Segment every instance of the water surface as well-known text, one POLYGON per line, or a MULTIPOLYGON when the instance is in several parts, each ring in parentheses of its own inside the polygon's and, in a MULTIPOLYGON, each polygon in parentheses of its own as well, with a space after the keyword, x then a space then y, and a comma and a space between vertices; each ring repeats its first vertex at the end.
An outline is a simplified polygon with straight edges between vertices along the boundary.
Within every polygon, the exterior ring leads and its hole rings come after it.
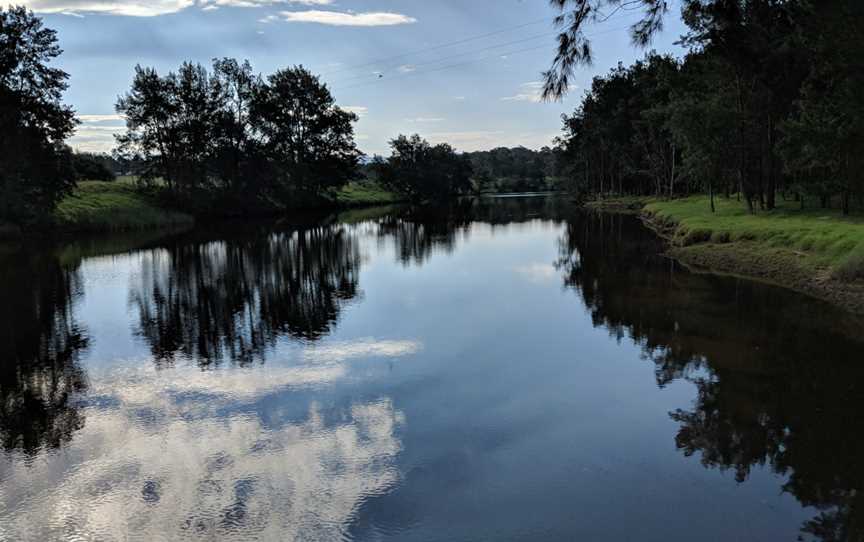
POLYGON ((0 540, 657 540, 863 540, 864 326, 820 302, 764 284, 689 272, 663 256, 658 241, 631 217, 583 214, 555 197, 470 199, 441 209, 373 211, 264 224, 232 223, 193 231, 119 236, 37 248, 3 247, 0 258, 0 540))

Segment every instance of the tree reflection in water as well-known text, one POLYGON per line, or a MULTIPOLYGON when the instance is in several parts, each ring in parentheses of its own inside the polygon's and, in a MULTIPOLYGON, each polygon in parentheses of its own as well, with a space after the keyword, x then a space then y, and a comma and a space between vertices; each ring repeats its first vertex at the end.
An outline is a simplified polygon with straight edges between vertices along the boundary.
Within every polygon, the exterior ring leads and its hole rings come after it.
POLYGON ((632 217, 580 214, 572 217, 560 242, 560 266, 567 285, 580 293, 595 325, 605 327, 616 337, 632 336, 656 367, 657 384, 661 387, 677 379, 687 379, 697 387, 697 397, 691 410, 678 410, 669 414, 680 426, 675 444, 687 456, 699 454, 704 467, 733 471, 739 483, 747 480, 752 469, 764 466, 788 478, 782 489, 796 497, 803 505, 820 509, 819 515, 801 527, 801 537, 829 541, 864 540, 864 434, 864 366, 860 365, 861 338, 854 333, 861 324, 821 303, 746 281, 684 272, 672 261, 659 256, 658 240, 632 217))
POLYGON ((566 200, 552 197, 481 197, 477 198, 466 198, 439 205, 404 209, 400 212, 391 214, 377 220, 377 233, 381 243, 392 242, 399 262, 406 266, 413 264, 421 267, 435 252, 446 254, 452 253, 460 236, 470 236, 472 226, 481 223, 491 226, 494 231, 495 227, 538 220, 561 222, 568 207, 566 200))
POLYGON ((45 448, 56 448, 69 441, 75 431, 84 425, 84 415, 75 402, 75 395, 86 390, 87 382, 84 372, 78 365, 78 357, 88 344, 87 333, 74 321, 73 302, 80 292, 80 278, 76 269, 64 269, 52 256, 38 256, 22 249, 0 259, 0 343, 3 347, 0 356, 0 437, 5 450, 20 450, 32 456, 45 448))
POLYGON ((360 256, 356 239, 342 226, 316 226, 308 229, 215 241, 189 241, 182 239, 164 248, 153 250, 143 256, 140 275, 131 289, 130 300, 139 313, 138 333, 144 338, 156 359, 163 362, 173 360, 178 354, 205 365, 227 359, 243 363, 263 359, 268 349, 283 335, 314 341, 330 332, 344 304, 357 296, 360 256))

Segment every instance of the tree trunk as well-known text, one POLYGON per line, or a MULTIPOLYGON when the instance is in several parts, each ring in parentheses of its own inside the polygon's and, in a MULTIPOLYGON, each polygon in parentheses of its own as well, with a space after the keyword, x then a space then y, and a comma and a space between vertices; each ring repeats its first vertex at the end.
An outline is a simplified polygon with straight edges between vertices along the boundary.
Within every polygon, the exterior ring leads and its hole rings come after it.
POLYGON ((674 143, 672 146, 672 161, 671 174, 669 182, 669 198, 672 199, 674 191, 674 184, 676 169, 676 149, 674 143))
POLYGON ((767 172, 767 185, 766 189, 767 193, 767 197, 766 206, 768 210, 772 210, 775 208, 776 200, 776 181, 774 173, 774 167, 773 128, 773 123, 770 114, 768 116, 768 125, 767 172))
POLYGON ((709 195, 711 212, 714 213, 716 212, 714 199, 713 182, 709 182, 709 195))

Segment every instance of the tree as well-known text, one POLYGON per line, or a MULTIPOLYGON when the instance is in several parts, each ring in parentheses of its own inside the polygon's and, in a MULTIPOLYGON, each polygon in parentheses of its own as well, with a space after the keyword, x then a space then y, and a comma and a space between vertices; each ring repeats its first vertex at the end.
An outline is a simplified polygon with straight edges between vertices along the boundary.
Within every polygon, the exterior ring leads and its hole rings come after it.
POLYGON ((295 193, 316 195, 341 186, 358 175, 360 153, 353 139, 353 122, 357 122, 357 115, 337 107, 327 86, 302 66, 277 71, 256 89, 251 106, 251 122, 265 157, 271 162, 273 175, 269 189, 278 197, 286 198, 295 193))
POLYGON ((220 107, 217 132, 217 148, 215 152, 216 168, 220 173, 226 189, 236 196, 243 193, 249 187, 257 172, 247 171, 251 158, 255 153, 255 147, 251 137, 252 129, 250 111, 255 92, 262 84, 260 77, 253 74, 251 65, 247 60, 240 64, 236 59, 225 58, 213 60, 214 79, 221 93, 219 97, 220 107))
POLYGON ((656 32, 662 29, 664 16, 668 9, 668 2, 664 0, 550 0, 551 4, 561 12, 555 19, 555 25, 563 30, 558 36, 558 49, 552 67, 543 74, 545 80, 543 99, 558 99, 564 96, 568 90, 570 77, 578 66, 591 63, 592 57, 591 43, 584 31, 587 24, 604 22, 621 10, 629 11, 641 9, 643 13, 643 18, 631 26, 631 37, 635 45, 646 46, 656 32))
POLYGON ((214 60, 212 72, 198 64, 184 63, 178 72, 160 76, 154 69, 137 67, 131 90, 118 100, 117 111, 126 116, 127 132, 119 138, 121 156, 147 164, 143 172, 145 183, 163 179, 169 193, 199 211, 241 213, 248 210, 271 211, 299 204, 301 198, 318 197, 358 176, 360 153, 354 144, 352 123, 358 118, 336 106, 328 89, 313 75, 302 67, 281 70, 265 79, 254 75, 250 63, 225 58, 214 60))
POLYGON ((787 171, 803 182, 799 185, 803 190, 823 196, 840 192, 842 213, 849 214, 852 193, 862 194, 864 187, 859 177, 864 158, 864 96, 860 93, 864 80, 864 62, 861 55, 864 51, 864 6, 854 0, 833 0, 822 4, 820 11, 811 13, 811 18, 801 30, 803 40, 814 52, 811 70, 803 86, 793 114, 782 126, 783 138, 781 148, 787 171))
POLYGON ((87 180, 112 181, 115 180, 115 174, 106 164, 106 159, 111 160, 107 157, 85 153, 74 153, 72 156, 72 166, 76 181, 87 180))
POLYGON ((684 66, 681 83, 673 93, 669 108, 669 127, 672 139, 682 152, 681 170, 700 188, 706 189, 709 195, 709 203, 713 213, 715 209, 714 195, 722 184, 727 198, 737 169, 735 148, 728 143, 737 137, 737 128, 735 112, 735 96, 722 65, 718 66, 714 59, 709 56, 695 54, 689 56, 684 66))
POLYGON ((379 179, 385 187, 398 193, 413 201, 443 199, 452 195, 470 191, 472 187, 471 183, 472 167, 468 158, 455 152, 451 146, 443 143, 433 146, 416 134, 409 137, 402 134, 390 142, 392 154, 388 159, 377 163, 379 179))
POLYGON ((68 73, 48 65, 62 53, 58 45, 55 31, 44 27, 41 20, 23 7, 12 7, 7 10, 0 9, 0 150, 0 219, 20 223, 45 221, 61 197, 75 187, 69 152, 62 143, 73 131, 76 123, 72 109, 61 103, 62 93, 66 90, 68 73))
POLYGON ((152 166, 143 172, 146 182, 162 177, 174 194, 191 200, 196 194, 209 189, 212 178, 210 171, 218 135, 222 93, 219 81, 211 76, 202 65, 185 62, 179 70, 162 77, 153 69, 136 66, 131 90, 119 99, 116 106, 117 112, 126 117, 127 133, 119 137, 121 154, 131 158, 141 158, 152 166))

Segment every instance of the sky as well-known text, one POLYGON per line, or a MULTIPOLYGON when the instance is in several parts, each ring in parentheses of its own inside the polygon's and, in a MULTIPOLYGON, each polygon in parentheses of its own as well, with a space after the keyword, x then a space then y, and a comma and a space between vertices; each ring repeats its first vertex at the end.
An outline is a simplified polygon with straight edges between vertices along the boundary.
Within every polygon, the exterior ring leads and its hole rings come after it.
MULTIPOLYGON (((136 63, 165 72, 175 69, 185 60, 209 64, 214 57, 249 59, 255 71, 266 75, 282 67, 302 64, 322 77, 339 105, 360 115, 355 130, 358 146, 368 154, 387 154, 388 141, 400 133, 418 133, 434 143, 449 141, 458 151, 470 151, 521 145, 534 149, 549 144, 560 133, 562 113, 572 113, 592 78, 622 63, 631 63, 646 53, 630 44, 627 27, 639 17, 637 13, 619 13, 587 30, 594 47, 594 64, 579 69, 568 97, 559 102, 546 103, 539 101, 540 75, 554 58, 555 34, 551 21, 556 13, 547 0, 23 0, 23 4, 41 15, 48 26, 56 30, 64 53, 56 63, 71 75, 65 101, 74 107, 83 123, 69 143, 78 150, 111 152, 114 133, 122 131, 123 121, 113 112, 117 97, 129 89, 136 63)), ((664 30, 648 48, 679 55, 684 51, 673 43, 685 32, 674 0, 664 30)))

